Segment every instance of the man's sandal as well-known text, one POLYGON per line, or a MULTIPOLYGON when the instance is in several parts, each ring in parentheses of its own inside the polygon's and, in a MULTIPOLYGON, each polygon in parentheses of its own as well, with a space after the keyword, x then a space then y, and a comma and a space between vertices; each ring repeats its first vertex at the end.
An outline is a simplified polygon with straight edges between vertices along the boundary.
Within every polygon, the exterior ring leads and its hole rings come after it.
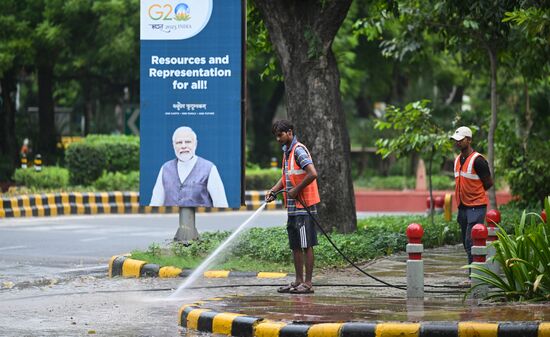
POLYGON ((300 285, 299 283, 291 282, 291 283, 285 286, 282 286, 277 289, 277 292, 280 293, 289 293, 294 289, 300 285))
POLYGON ((294 288, 290 290, 290 293, 293 294, 309 294, 314 293, 313 287, 305 283, 301 283, 301 284, 294 288))

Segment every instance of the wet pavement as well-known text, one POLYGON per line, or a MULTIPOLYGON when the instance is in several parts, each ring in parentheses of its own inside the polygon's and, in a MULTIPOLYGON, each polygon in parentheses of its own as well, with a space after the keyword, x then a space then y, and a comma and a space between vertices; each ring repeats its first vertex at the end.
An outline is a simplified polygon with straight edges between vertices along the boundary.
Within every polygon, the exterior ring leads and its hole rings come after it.
MULTIPOLYGON (((406 301, 406 291, 380 286, 353 269, 347 269, 315 271, 315 294, 309 295, 277 294, 276 287, 293 280, 289 277, 281 279, 231 278, 209 279, 201 278, 177 300, 169 300, 168 296, 182 283, 183 279, 143 278, 139 279, 107 278, 103 276, 82 275, 51 285, 40 285, 0 290, 0 336, 200 336, 198 332, 188 332, 178 326, 178 310, 182 305, 203 301, 199 306, 221 312, 230 312, 289 322, 306 322, 310 323, 366 321, 485 321, 493 322, 512 321, 550 321, 550 305, 546 304, 507 305, 462 301, 463 295, 442 293, 426 294, 424 301, 406 301)), ((425 252, 426 284, 455 286, 466 279, 466 271, 460 268, 465 262, 466 258, 461 246, 448 246, 425 252)), ((404 284, 406 259, 404 253, 378 260, 363 266, 370 272, 392 284, 404 284)), ((456 292, 455 288, 447 290, 456 292)))
MULTIPOLYGON (((204 303, 199 306, 221 312, 231 312, 288 322, 320 323, 333 322, 374 321, 479 321, 488 322, 511 321, 550 321, 550 303, 536 304, 514 304, 492 303, 485 301, 464 299, 464 288, 457 288, 467 277, 467 270, 459 268, 466 263, 466 256, 461 245, 456 245, 427 250, 423 255, 424 261, 426 293, 424 300, 406 300, 406 291, 383 286, 368 278, 355 269, 346 268, 341 270, 327 271, 314 276, 315 294, 307 295, 277 294, 276 288, 252 287, 236 296, 204 303)), ((394 285, 405 285, 406 277, 406 254, 402 253, 372 262, 361 267, 374 276, 394 285)), ((294 280, 289 277, 284 280, 288 282, 294 280)))

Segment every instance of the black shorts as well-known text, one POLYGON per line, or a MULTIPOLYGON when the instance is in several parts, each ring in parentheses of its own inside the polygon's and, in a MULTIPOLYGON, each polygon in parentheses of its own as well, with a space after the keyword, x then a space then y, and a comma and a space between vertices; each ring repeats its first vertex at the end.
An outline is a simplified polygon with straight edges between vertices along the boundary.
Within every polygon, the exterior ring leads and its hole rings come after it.
POLYGON ((297 216, 289 216, 287 223, 287 230, 289 241, 290 249, 295 250, 293 249, 307 248, 312 247, 318 244, 317 235, 315 224, 312 220, 310 215, 299 215, 297 216))

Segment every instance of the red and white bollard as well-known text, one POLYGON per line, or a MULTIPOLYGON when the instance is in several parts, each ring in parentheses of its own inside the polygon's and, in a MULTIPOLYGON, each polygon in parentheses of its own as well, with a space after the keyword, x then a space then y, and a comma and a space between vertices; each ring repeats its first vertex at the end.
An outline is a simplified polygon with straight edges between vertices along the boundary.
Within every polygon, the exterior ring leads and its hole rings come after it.
POLYGON ((412 223, 407 228, 406 233, 409 242, 406 247, 406 252, 408 253, 407 268, 407 298, 424 298, 424 271, 422 258, 423 246, 421 241, 424 231, 420 224, 412 223))
POLYGON ((495 226, 500 224, 501 219, 501 215, 499 211, 494 209, 492 209, 487 212, 486 217, 487 228, 488 232, 487 243, 487 267, 496 274, 500 273, 500 269, 499 264, 494 261, 494 257, 496 254, 496 248, 492 243, 498 240, 497 234, 500 229, 495 226))
POLYGON ((445 200, 442 196, 438 195, 439 196, 435 197, 435 211, 438 215, 439 214, 443 213, 443 207, 445 204, 445 200))
MULTIPOLYGON (((488 235, 488 231, 486 227, 482 224, 475 224, 472 229, 471 236, 473 243, 471 248, 471 252, 473 259, 472 265, 485 266, 486 262, 487 249, 486 244, 488 235)), ((476 287, 471 294, 473 298, 481 298, 486 296, 489 288, 485 285, 481 285, 476 287)), ((482 283, 477 279, 472 277, 472 287, 476 286, 476 285, 482 283)), ((472 269, 472 273, 476 274, 481 275, 481 273, 475 269, 472 269)))
POLYGON ((428 196, 426 200, 426 213, 428 216, 433 208, 434 210, 435 204, 434 200, 433 200, 428 196))

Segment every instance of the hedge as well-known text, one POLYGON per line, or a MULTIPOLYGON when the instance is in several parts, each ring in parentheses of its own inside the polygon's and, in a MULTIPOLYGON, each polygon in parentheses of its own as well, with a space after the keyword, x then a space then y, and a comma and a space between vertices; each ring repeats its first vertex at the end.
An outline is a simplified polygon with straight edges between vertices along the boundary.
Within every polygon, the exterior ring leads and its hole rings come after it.
POLYGON ((129 172, 139 170, 139 138, 134 136, 93 135, 89 135, 83 141, 79 142, 71 143, 68 147, 65 154, 66 163, 70 173, 70 182, 74 185, 90 185, 95 181, 101 177, 104 171, 111 172, 129 172))
POLYGON ((67 169, 55 166, 43 166, 41 171, 37 172, 34 168, 30 168, 24 169, 20 168, 15 170, 14 175, 14 179, 17 185, 21 185, 29 187, 46 189, 51 188, 58 188, 62 189, 69 186, 69 172, 67 169))
POLYGON ((271 188, 281 177, 281 169, 272 170, 274 169, 247 169, 245 178, 246 190, 267 190, 271 188))
POLYGON ((133 171, 128 173, 114 172, 106 172, 98 179, 92 184, 94 188, 99 191, 135 191, 139 190, 139 171, 133 171))

